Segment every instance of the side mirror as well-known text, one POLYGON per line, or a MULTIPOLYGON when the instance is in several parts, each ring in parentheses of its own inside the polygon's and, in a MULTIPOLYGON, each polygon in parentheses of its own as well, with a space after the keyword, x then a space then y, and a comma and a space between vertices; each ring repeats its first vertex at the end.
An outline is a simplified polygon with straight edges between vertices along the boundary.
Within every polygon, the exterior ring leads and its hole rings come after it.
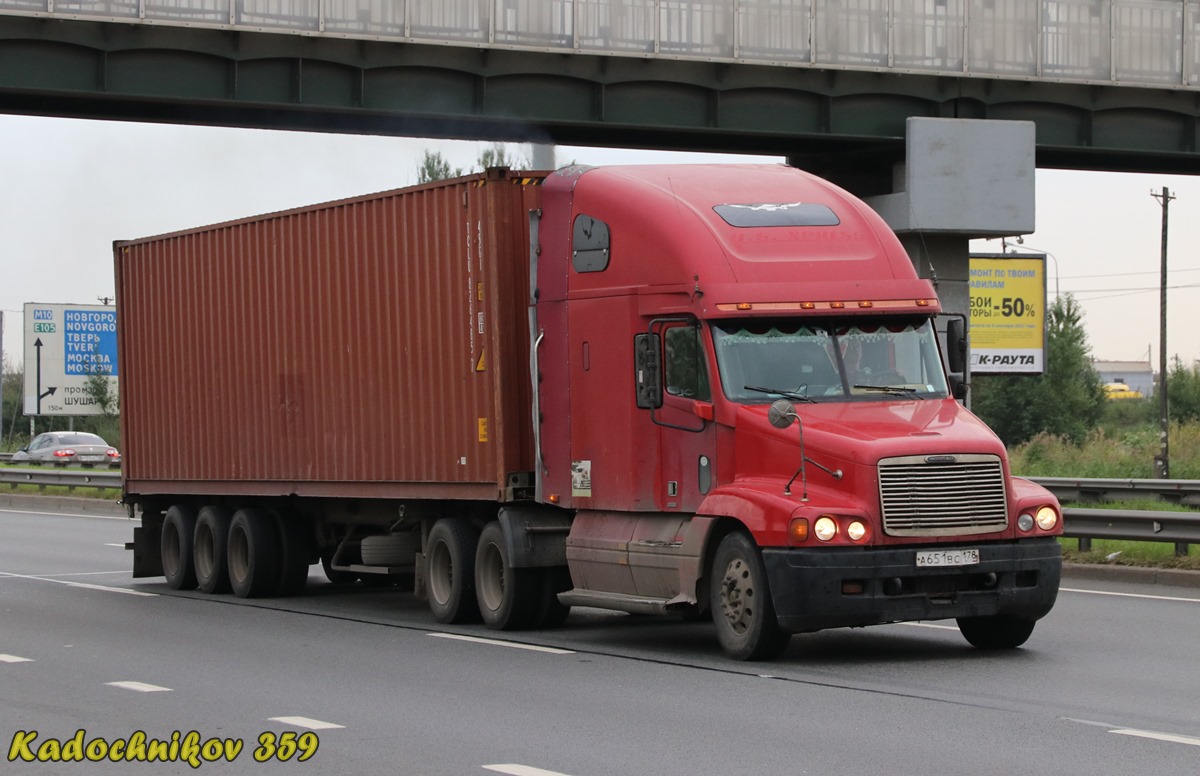
POLYGON ((634 348, 635 352, 635 378, 636 406, 641 409, 659 409, 663 403, 662 368, 662 344, 658 336, 651 333, 635 334, 634 348))
POLYGON ((768 420, 775 428, 785 429, 789 427, 796 418, 795 408, 793 404, 786 399, 778 399, 770 405, 768 412, 768 420))
POLYGON ((954 398, 959 401, 965 401, 967 397, 967 392, 968 386, 961 372, 949 373, 948 377, 951 393, 954 398))
POLYGON ((947 322, 947 359, 950 373, 965 373, 968 345, 966 333, 966 325, 965 318, 959 317, 952 317, 947 322))

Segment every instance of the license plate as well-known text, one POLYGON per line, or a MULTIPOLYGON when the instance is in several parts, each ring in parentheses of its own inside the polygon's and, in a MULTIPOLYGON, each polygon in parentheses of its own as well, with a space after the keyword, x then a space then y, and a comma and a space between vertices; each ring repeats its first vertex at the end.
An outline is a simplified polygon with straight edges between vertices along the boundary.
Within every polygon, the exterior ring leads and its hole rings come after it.
POLYGON ((953 550, 942 550, 920 551, 916 552, 916 567, 951 567, 973 565, 980 563, 979 549, 955 549, 953 550))
POLYGON ((102 456, 94 455, 84 455, 79 457, 82 462, 98 462, 102 460, 102 456))

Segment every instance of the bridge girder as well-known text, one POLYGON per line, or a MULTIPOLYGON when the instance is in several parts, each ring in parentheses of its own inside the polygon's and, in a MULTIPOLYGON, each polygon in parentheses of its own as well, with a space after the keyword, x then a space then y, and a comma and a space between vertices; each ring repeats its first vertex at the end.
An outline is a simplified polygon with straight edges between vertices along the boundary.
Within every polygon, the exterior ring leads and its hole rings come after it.
POLYGON ((855 192, 866 195, 890 190, 889 163, 903 159, 905 120, 911 116, 1025 120, 1036 123, 1038 167, 1200 174, 1200 93, 1194 91, 792 67, 733 64, 674 59, 584 55, 258 33, 239 31, 0 16, 0 112, 38 115, 422 137, 550 142, 558 144, 778 154, 837 179, 853 178, 855 192))

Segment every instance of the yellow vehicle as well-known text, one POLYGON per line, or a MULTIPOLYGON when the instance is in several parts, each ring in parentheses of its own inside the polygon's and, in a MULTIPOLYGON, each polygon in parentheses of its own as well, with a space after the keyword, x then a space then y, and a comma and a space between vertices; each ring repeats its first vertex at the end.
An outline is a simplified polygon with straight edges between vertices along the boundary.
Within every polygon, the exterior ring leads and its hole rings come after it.
POLYGON ((1139 399, 1144 398, 1142 392, 1137 390, 1132 389, 1126 384, 1122 382, 1112 382, 1105 385, 1106 398, 1111 400, 1128 399, 1139 399))

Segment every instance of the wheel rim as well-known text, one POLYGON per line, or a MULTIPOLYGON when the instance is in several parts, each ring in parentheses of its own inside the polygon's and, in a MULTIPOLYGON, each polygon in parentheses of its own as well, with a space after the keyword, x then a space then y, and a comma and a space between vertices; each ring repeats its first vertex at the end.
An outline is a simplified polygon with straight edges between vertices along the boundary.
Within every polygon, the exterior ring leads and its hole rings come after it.
POLYGON ((497 611, 502 605, 505 587, 503 561, 498 547, 493 543, 489 543, 484 546, 477 564, 477 595, 481 604, 491 611, 497 611))
POLYGON ((743 558, 734 558, 727 566, 720 587, 720 603, 722 612, 733 632, 739 635, 746 633, 753 624, 755 616, 753 579, 748 565, 743 558))
POLYGON ((164 546, 162 554, 162 563, 165 571, 169 576, 177 573, 181 565, 180 532, 174 522, 168 522, 163 526, 164 546))
POLYGON ((245 580, 249 573, 249 553, 248 542, 244 532, 236 529, 229 535, 227 562, 231 578, 240 582, 245 580))
POLYGON ((214 572, 214 549, 213 534, 208 530, 202 529, 197 532, 194 550, 196 571, 203 578, 210 578, 214 572))
POLYGON ((454 575, 453 562, 449 549, 444 542, 438 542, 431 549, 429 582, 430 592, 437 603, 443 605, 449 601, 453 587, 453 579, 454 575))

